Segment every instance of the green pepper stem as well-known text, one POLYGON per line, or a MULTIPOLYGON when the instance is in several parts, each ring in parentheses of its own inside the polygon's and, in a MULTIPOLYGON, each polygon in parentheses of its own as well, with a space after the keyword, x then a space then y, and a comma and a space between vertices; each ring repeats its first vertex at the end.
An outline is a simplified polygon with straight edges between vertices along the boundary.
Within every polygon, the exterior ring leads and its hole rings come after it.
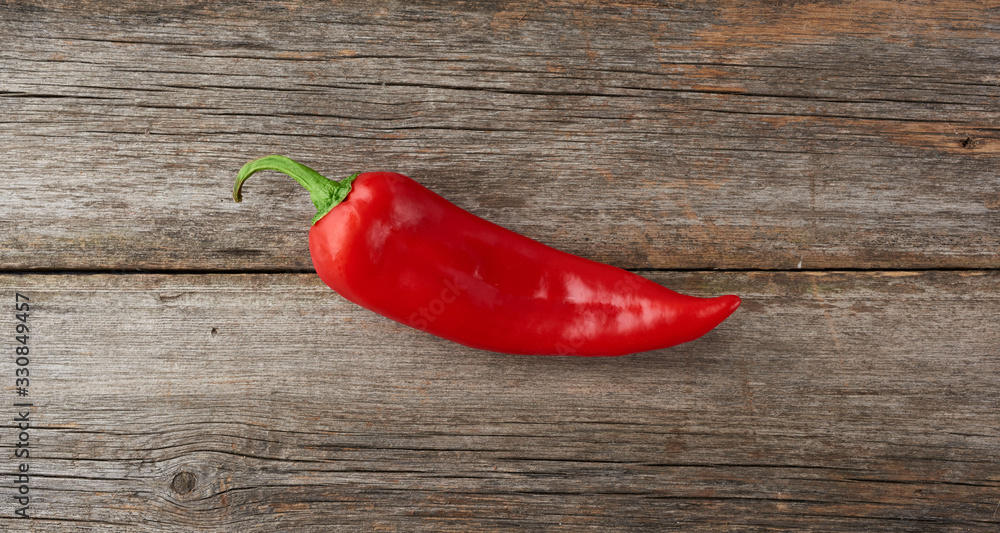
POLYGON ((310 194, 311 200, 318 211, 312 220, 313 225, 345 199, 351 189, 351 184, 360 173, 356 173, 341 181, 330 180, 312 169, 287 157, 279 155, 270 155, 246 163, 240 170, 233 189, 233 199, 237 202, 242 202, 241 190, 244 182, 253 174, 262 170, 270 170, 282 172, 298 181, 310 194))

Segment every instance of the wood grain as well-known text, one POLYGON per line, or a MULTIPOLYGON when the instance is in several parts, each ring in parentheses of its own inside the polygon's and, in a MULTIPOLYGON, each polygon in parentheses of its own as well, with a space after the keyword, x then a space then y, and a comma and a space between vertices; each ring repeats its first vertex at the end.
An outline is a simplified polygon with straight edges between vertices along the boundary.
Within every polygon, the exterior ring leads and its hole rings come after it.
MULTIPOLYGON (((0 275, 0 297, 7 302, 18 290, 32 301, 32 530, 173 531, 488 531, 513 528, 552 531, 744 531, 748 530, 885 531, 992 531, 997 529, 1000 480, 1000 353, 998 273, 716 273, 649 273, 650 279, 692 294, 707 295, 733 291, 745 295, 745 306, 705 338, 673 349, 623 358, 512 357, 467 349, 393 323, 346 302, 309 275, 0 275)), ((0 468, 12 472, 10 404, 13 361, 5 356, 0 367, 5 387, 0 468)), ((11 485, 0 485, 0 529, 24 527, 8 513, 11 485)))
POLYGON ((311 209, 308 198, 290 179, 272 175, 253 178, 243 206, 228 200, 235 172, 245 161, 274 152, 290 155, 336 178, 357 170, 391 169, 404 172, 478 215, 569 252, 628 268, 667 269, 997 268, 1000 245, 1000 77, 1000 4, 994 1, 912 2, 361 2, 232 2, 223 6, 190 1, 150 7, 106 1, 0 3, 0 145, 3 151, 0 262, 7 271, 41 270, 302 271, 311 269, 304 236, 311 209))
MULTIPOLYGON (((545 2, 182 1, 153 6, 90 0, 1 2, 0 12, 0 309, 19 291, 31 296, 31 522, 12 519, 17 433, 15 358, 0 357, 0 531, 275 531, 996 531, 1000 506, 1000 261, 1000 2, 549 1, 545 2), (254 176, 239 206, 228 197, 236 171, 246 160, 284 152, 335 178, 359 170, 400 170, 474 213, 563 250, 641 272, 664 285, 696 295, 741 294, 742 310, 701 340, 665 351, 611 359, 517 357, 474 351, 406 328, 347 303, 312 276, 305 236, 313 210, 303 189, 279 174, 254 176)), ((13 353, 15 319, 8 314, 0 349, 13 353)))

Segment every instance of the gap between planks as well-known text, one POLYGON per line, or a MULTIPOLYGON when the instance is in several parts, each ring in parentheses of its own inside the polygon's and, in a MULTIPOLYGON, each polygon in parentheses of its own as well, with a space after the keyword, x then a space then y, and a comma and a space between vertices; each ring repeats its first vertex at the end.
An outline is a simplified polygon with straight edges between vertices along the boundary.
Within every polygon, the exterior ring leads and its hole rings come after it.
MULTIPOLYGON (((132 269, 66 269, 50 268, 6 269, 0 268, 0 275, 50 275, 54 276, 119 275, 257 275, 282 274, 317 274, 314 269, 132 269)), ((881 273, 981 272, 986 273, 1000 272, 1000 267, 991 268, 981 267, 954 267, 940 268, 922 267, 874 268, 833 267, 829 268, 733 268, 717 269, 695 268, 623 268, 622 270, 639 274, 644 273, 744 273, 881 273)))

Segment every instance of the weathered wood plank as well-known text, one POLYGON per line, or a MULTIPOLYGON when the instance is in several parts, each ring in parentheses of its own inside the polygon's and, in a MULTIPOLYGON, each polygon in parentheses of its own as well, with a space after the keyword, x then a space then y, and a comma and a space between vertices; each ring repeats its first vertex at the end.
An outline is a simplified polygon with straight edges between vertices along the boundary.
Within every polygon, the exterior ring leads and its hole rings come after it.
MULTIPOLYGON (((31 298, 30 471, 32 530, 134 530, 141 525, 166 531, 308 531, 322 526, 339 530, 472 531, 518 528, 549 531, 678 530, 994 531, 1000 521, 1000 382, 1000 273, 690 273, 651 273, 657 282, 701 296, 734 291, 745 296, 744 307, 704 339, 669 350, 623 358, 590 359, 507 356, 470 350, 406 328, 347 303, 310 275, 201 275, 0 276, 0 303, 9 310, 16 290, 31 298)), ((21 527, 12 516, 14 424, 14 359, 6 354, 0 362, 0 470, 0 529, 21 527)), ((7 315, 2 353, 12 353, 14 317, 7 315)))
POLYGON ((255 178, 242 207, 227 200, 234 173, 244 161, 272 152, 287 153, 333 176, 366 169, 401 170, 479 215, 565 250, 629 268, 922 268, 997 268, 1000 241, 1000 144, 997 61, 1000 56, 1000 13, 997 2, 818 3, 672 2, 371 3, 237 2, 221 6, 189 1, 152 7, 97 2, 17 2, 0 4, 0 144, 3 154, 0 250, 5 269, 310 269, 303 232, 312 206, 292 181, 274 176, 255 178))

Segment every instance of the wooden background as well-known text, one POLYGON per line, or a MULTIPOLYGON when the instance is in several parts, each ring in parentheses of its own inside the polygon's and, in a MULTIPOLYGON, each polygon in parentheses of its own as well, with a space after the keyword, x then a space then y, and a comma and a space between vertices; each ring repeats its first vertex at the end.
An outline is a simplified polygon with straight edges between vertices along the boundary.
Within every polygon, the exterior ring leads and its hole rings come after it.
POLYGON ((997 1, 900 2, 570 1, 538 2, 180 2, 156 5, 101 1, 0 3, 0 308, 7 309, 0 344, 0 529, 7 531, 617 531, 995 531, 1000 523, 1000 7, 997 1), (690 295, 740 294, 746 303, 706 338, 673 349, 620 358, 515 357, 467 349, 393 323, 342 300, 313 275, 305 237, 313 210, 306 193, 288 177, 267 172, 250 179, 242 205, 230 201, 231 184, 244 161, 272 153, 289 155, 332 177, 379 168, 404 172, 471 212, 560 249, 626 268, 690 295), (15 518, 16 422, 14 299, 17 292, 31 297, 30 521, 15 518))

